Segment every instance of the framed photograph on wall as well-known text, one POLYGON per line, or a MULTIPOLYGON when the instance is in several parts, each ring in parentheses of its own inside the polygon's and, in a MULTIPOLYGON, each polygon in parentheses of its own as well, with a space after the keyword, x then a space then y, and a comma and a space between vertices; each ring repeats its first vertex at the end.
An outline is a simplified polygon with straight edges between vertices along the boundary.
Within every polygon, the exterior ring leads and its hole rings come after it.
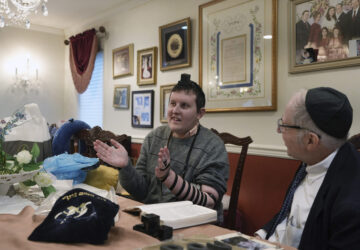
POLYGON ((290 6, 290 47, 290 73, 296 73, 359 65, 360 63, 360 13, 353 10, 357 8, 359 1, 355 0, 343 0, 321 1, 321 4, 313 0, 292 0, 290 6))
POLYGON ((140 85, 156 84, 157 74, 157 47, 146 48, 148 49, 138 50, 137 53, 137 84, 140 85))
POLYGON ((113 78, 123 77, 124 76, 133 75, 133 64, 134 50, 134 46, 133 44, 129 44, 116 49, 115 48, 112 52, 113 56, 113 78))
POLYGON ((172 88, 176 85, 174 84, 168 84, 170 85, 166 85, 160 86, 160 122, 164 122, 163 123, 167 122, 167 113, 169 101, 170 96, 172 88))
POLYGON ((277 106, 277 11, 278 0, 255 0, 251 1, 235 0, 212 1, 199 6, 199 83, 206 95, 206 112, 260 111, 267 111, 276 110, 277 106))
POLYGON ((170 23, 159 27, 160 54, 160 70, 162 71, 180 68, 187 67, 191 66, 191 22, 189 17, 172 23, 170 23))
POLYGON ((154 96, 154 91, 152 90, 144 90, 140 91, 132 91, 132 113, 131 111, 132 119, 132 127, 147 128, 153 128, 153 124, 154 96))
POLYGON ((121 109, 128 109, 129 107, 130 89, 130 85, 115 85, 114 88, 113 107, 121 109))

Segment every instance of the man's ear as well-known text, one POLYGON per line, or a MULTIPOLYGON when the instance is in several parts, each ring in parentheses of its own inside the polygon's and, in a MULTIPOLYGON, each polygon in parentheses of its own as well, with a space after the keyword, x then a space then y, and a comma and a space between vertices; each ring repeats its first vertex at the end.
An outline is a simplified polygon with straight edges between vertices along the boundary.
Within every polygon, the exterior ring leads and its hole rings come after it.
POLYGON ((199 112, 197 114, 197 119, 200 120, 202 118, 206 111, 205 112, 205 108, 201 108, 199 112))
POLYGON ((318 135, 316 133, 312 132, 308 132, 304 138, 305 138, 305 143, 308 150, 310 151, 314 149, 319 145, 320 139, 318 135))

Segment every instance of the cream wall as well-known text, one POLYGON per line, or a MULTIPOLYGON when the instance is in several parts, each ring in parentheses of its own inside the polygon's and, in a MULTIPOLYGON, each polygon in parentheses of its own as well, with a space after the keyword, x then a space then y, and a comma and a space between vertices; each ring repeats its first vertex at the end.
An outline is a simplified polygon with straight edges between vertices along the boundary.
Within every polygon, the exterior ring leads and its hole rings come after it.
POLYGON ((64 37, 63 32, 57 31, 50 34, 48 29, 46 32, 9 27, 0 29, 0 118, 9 116, 17 109, 25 104, 34 102, 38 104, 43 115, 49 123, 53 123, 63 118, 64 88, 64 46, 63 41, 64 37), (28 55, 32 65, 38 68, 39 78, 39 84, 36 88, 25 91, 23 88, 18 89, 13 87, 15 76, 15 68, 18 67, 19 73, 25 65, 28 55))
MULTIPOLYGON (((151 0, 141 5, 91 23, 87 27, 97 27, 104 24, 109 34, 108 39, 103 40, 104 54, 104 119, 103 128, 119 134, 125 133, 131 135, 134 142, 141 142, 150 129, 131 128, 131 110, 117 110, 112 107, 113 91, 114 84, 131 84, 131 90, 150 89, 155 90, 155 104, 154 127, 160 126, 159 113, 160 86, 177 82, 181 73, 190 73, 193 80, 198 81, 198 6, 208 0, 151 0), (162 72, 158 69, 158 77, 157 84, 144 87, 136 86, 136 51, 142 49, 154 46, 159 47, 158 27, 165 24, 182 19, 190 16, 192 23, 192 67, 162 72), (112 79, 112 50, 130 43, 134 43, 134 76, 112 79)), ((278 106, 277 111, 259 112, 208 113, 201 121, 203 125, 232 133, 238 136, 245 136, 250 135, 254 141, 249 150, 251 154, 286 157, 286 152, 280 135, 276 133, 276 120, 281 117, 287 102, 293 93, 301 88, 310 88, 320 86, 326 86, 333 87, 343 92, 349 97, 354 109, 354 119, 350 135, 360 131, 359 119, 360 101, 357 97, 360 91, 358 86, 360 77, 359 67, 343 68, 332 70, 298 74, 294 75, 288 73, 288 45, 289 41, 288 30, 288 0, 280 0, 278 11, 279 15, 278 22, 278 106)), ((77 97, 73 87, 69 71, 66 66, 65 71, 65 117, 76 117, 76 107, 77 97)), ((68 59, 68 52, 65 52, 65 63, 68 59)), ((76 31, 82 31, 85 26, 76 31)), ((75 32, 76 28, 68 33, 75 32)))

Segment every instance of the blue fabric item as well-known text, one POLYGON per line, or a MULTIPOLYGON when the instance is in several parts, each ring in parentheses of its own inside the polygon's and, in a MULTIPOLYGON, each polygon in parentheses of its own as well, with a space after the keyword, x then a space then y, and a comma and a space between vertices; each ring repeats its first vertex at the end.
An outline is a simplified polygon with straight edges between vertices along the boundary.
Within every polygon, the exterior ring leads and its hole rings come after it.
POLYGON ((73 185, 81 183, 85 180, 87 173, 84 169, 94 165, 98 164, 99 160, 98 158, 90 158, 83 156, 78 153, 70 154, 66 153, 51 157, 46 158, 43 164, 45 170, 48 171, 54 175, 60 180, 69 179, 73 180, 73 185))
MULTIPOLYGON (((82 121, 78 120, 70 119, 65 123, 56 131, 53 139, 52 144, 53 155, 58 155, 66 152, 70 153, 70 140, 73 135, 79 131, 83 129, 90 129, 91 127, 86 123, 82 121)), ((86 148, 84 146, 82 147, 80 144, 80 148, 86 148)))

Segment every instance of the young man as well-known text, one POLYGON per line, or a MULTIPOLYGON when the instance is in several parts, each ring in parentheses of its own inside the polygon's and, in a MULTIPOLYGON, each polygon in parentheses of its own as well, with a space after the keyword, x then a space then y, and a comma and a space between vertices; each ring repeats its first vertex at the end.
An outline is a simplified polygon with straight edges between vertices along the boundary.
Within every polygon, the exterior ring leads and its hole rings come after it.
POLYGON ((346 14, 347 13, 343 12, 343 7, 342 3, 337 3, 335 7, 336 9, 336 14, 335 12, 336 18, 336 25, 340 30, 341 33, 343 37, 343 39, 346 39, 347 34, 344 33, 347 23, 345 22, 347 22, 346 18, 346 14))
POLYGON ((302 162, 288 190, 281 210, 263 229, 256 232, 261 238, 302 249, 360 249, 360 200, 359 196, 360 184, 360 155, 351 144, 346 141, 352 122, 352 108, 346 96, 335 89, 322 87, 298 92, 291 99, 286 108, 283 116, 278 122, 278 132, 282 134, 283 140, 287 148, 288 155, 302 162))
POLYGON ((120 144, 112 140, 113 148, 99 141, 94 142, 94 148, 97 152, 98 157, 113 166, 120 169, 120 183, 135 199, 145 203, 154 203, 181 200, 190 200, 197 204, 212 208, 217 209, 219 221, 222 221, 222 210, 221 199, 226 190, 229 168, 227 152, 221 139, 216 135, 206 128, 200 125, 199 121, 205 113, 205 96, 201 88, 194 82, 190 80, 190 75, 182 74, 181 79, 171 92, 167 114, 168 120, 168 125, 159 127, 148 134, 145 139, 135 169, 131 164, 126 151, 120 144))
POLYGON ((304 10, 302 13, 301 20, 299 20, 296 24, 296 50, 301 52, 301 50, 303 50, 305 46, 308 42, 310 31, 310 25, 308 21, 310 13, 309 10, 304 10))

